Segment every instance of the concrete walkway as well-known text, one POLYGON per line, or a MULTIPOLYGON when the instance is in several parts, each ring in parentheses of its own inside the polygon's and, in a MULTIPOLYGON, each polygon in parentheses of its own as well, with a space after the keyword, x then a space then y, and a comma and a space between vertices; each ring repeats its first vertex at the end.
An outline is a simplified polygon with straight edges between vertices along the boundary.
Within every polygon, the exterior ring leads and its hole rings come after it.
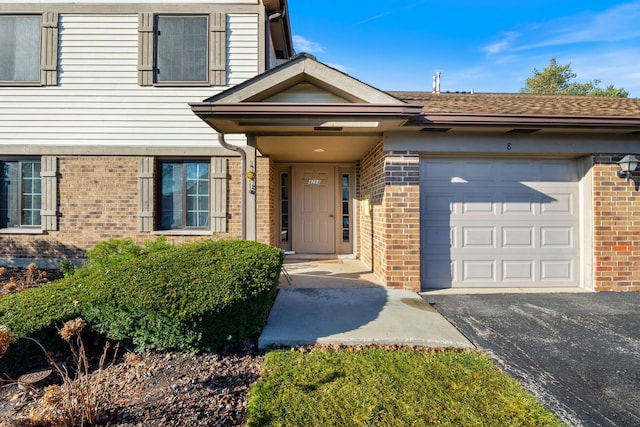
POLYGON ((275 345, 292 346, 318 344, 396 344, 444 347, 475 348, 464 336, 415 292, 385 289, 359 260, 335 260, 311 262, 293 262, 286 265, 292 279, 292 285, 282 284, 266 325, 259 339, 259 347, 264 348, 275 345))

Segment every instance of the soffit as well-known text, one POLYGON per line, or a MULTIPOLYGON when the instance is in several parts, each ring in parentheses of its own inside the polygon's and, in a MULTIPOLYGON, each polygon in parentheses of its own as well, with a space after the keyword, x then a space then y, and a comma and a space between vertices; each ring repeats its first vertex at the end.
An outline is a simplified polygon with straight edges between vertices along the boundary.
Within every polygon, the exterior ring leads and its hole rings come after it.
POLYGON ((363 158, 381 138, 380 136, 368 135, 324 135, 293 135, 285 136, 279 135, 277 136, 260 136, 255 138, 261 154, 269 156, 272 160, 280 162, 308 162, 327 163, 354 162, 363 158))

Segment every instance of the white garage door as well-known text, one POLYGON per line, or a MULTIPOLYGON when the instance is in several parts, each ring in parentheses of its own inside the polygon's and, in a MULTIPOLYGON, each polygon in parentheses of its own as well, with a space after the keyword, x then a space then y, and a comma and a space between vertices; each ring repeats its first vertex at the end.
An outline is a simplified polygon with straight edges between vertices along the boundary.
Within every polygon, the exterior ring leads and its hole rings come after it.
POLYGON ((577 166, 573 160, 491 159, 421 159, 421 271, 423 288, 470 287, 557 287, 578 286, 579 278, 578 232, 579 228, 577 166))

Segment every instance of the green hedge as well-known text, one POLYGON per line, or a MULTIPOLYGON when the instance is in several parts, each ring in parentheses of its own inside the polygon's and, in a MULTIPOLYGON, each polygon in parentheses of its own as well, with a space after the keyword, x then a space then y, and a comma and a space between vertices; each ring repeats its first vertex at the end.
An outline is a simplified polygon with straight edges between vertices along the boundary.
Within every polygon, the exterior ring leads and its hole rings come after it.
POLYGON ((241 344, 262 327, 275 297, 283 256, 281 250, 257 242, 213 240, 176 246, 157 240, 140 248, 129 239, 115 240, 111 239, 98 245, 88 253, 89 263, 71 276, 49 285, 0 298, 0 324, 6 325, 16 337, 35 334, 78 315, 83 316, 94 329, 112 339, 130 339, 140 348, 173 348, 191 352, 216 350, 223 346, 241 344))
POLYGON ((260 243, 243 241, 208 241, 203 243, 187 244, 175 249, 164 250, 122 261, 117 267, 98 271, 91 275, 91 281, 96 284, 89 293, 82 297, 84 317, 99 331, 112 339, 130 338, 138 347, 175 348, 186 351, 214 350, 224 345, 241 343, 251 335, 259 331, 274 300, 282 261, 282 251, 260 243))

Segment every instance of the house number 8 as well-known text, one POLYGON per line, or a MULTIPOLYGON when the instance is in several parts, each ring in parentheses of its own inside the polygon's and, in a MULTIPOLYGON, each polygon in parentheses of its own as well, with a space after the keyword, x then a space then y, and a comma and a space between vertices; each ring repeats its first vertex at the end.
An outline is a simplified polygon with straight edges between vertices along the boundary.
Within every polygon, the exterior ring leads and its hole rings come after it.
POLYGON ((512 149, 512 145, 511 143, 507 143, 506 148, 509 151, 513 150, 512 149))

